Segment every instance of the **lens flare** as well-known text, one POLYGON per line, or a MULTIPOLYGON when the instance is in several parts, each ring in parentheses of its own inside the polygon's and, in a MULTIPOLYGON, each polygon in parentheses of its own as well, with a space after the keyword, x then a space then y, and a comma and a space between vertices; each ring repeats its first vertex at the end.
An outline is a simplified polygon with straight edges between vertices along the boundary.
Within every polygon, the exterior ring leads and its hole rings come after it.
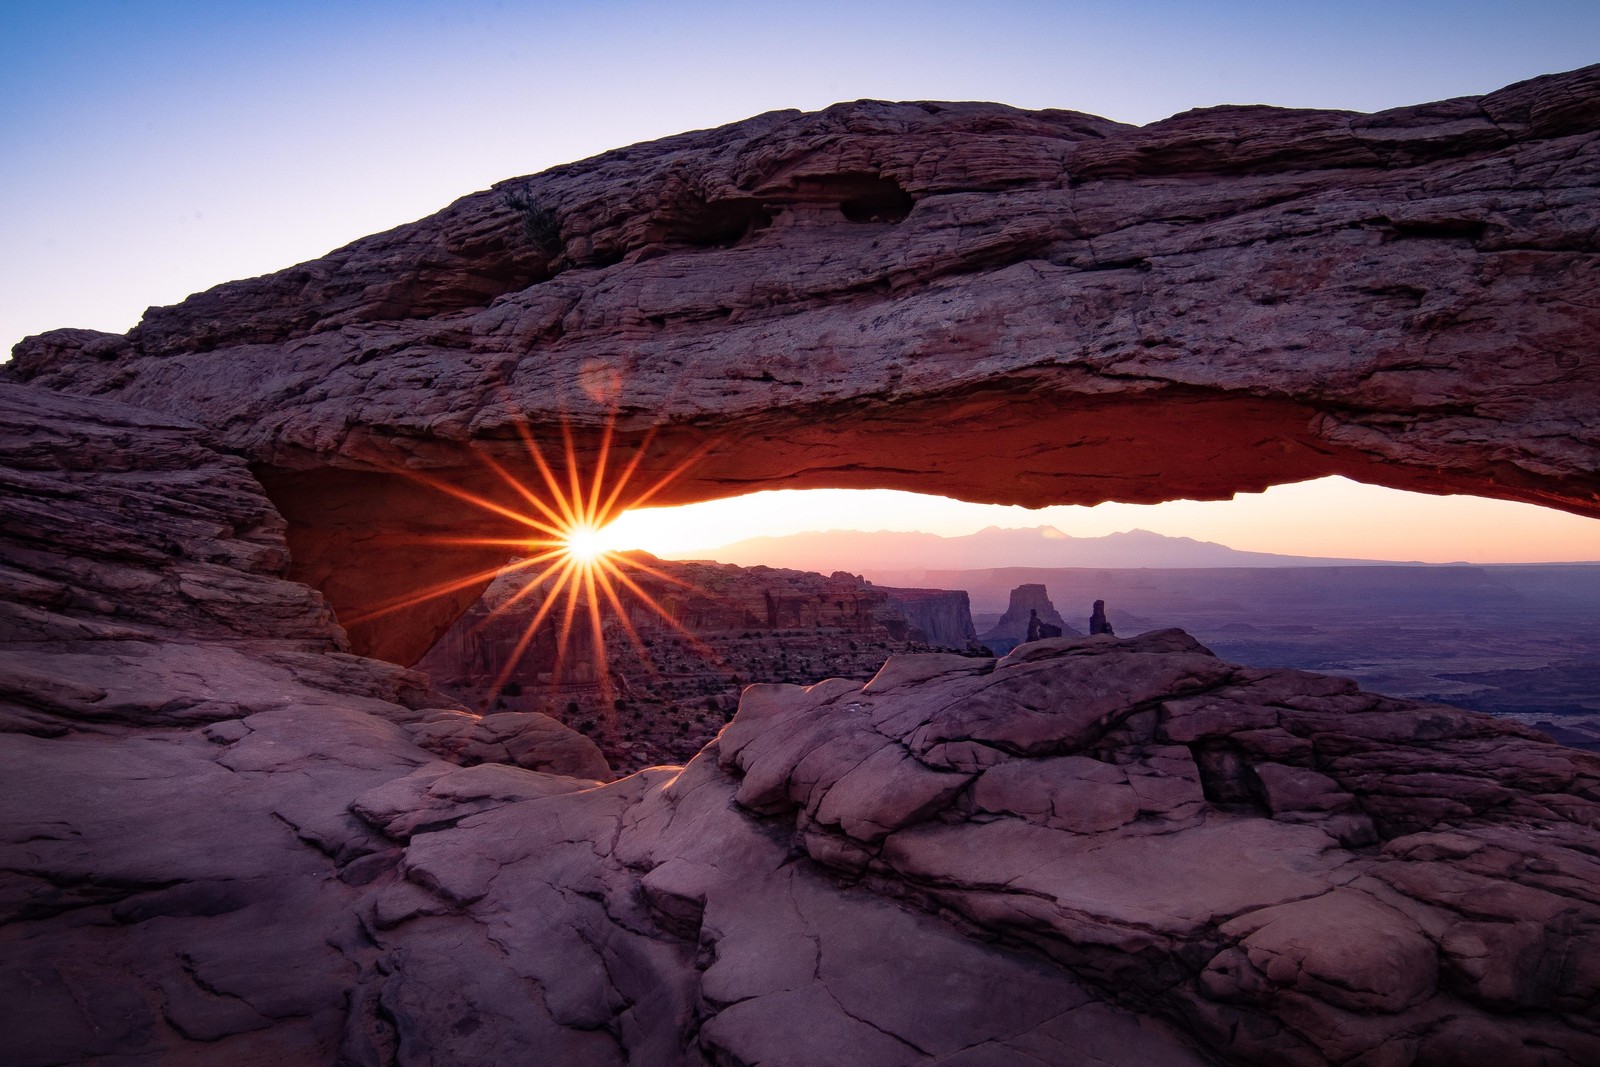
POLYGON ((580 525, 566 531, 561 538, 563 551, 572 559, 580 564, 587 565, 593 564, 609 553, 603 529, 585 525, 580 525))
POLYGON ((716 442, 707 440, 644 490, 629 489, 655 435, 653 430, 633 450, 632 458, 613 471, 614 418, 608 418, 602 429, 592 469, 582 469, 571 425, 563 420, 560 432, 565 477, 560 476, 527 426, 518 424, 518 434, 539 481, 527 484, 490 456, 479 455, 481 463, 514 494, 517 507, 492 500, 426 473, 399 467, 393 471, 524 530, 521 536, 502 538, 424 538, 440 545, 505 547, 514 559, 503 565, 466 573, 390 601, 348 622, 365 622, 490 582, 501 574, 530 574, 520 589, 496 606, 480 625, 487 625, 538 592, 544 598, 518 637, 487 694, 484 706, 491 707, 540 633, 555 635, 555 679, 559 679, 576 627, 586 625, 590 631, 599 688, 608 700, 614 693, 606 649, 607 614, 648 663, 652 660, 623 600, 623 594, 700 647, 704 644, 641 586, 633 574, 645 575, 687 589, 684 581, 655 567, 636 555, 611 550, 605 528, 624 511, 643 506, 700 461, 716 442))

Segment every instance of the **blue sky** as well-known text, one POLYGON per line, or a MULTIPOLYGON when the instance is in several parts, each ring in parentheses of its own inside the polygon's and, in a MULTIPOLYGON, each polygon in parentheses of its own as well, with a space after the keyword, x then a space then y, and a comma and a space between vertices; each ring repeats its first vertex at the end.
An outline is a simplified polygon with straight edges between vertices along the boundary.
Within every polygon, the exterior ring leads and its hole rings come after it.
POLYGON ((223 280, 271 271, 420 215, 495 181, 647 138, 719 124, 778 107, 818 108, 844 98, 993 99, 1025 107, 1068 107, 1141 124, 1193 107, 1228 102, 1373 109, 1490 90, 1522 78, 1600 60, 1600 2, 1558 2, 1028 3, 436 3, 353 0, 179 3, 168 0, 0 0, 0 246, 0 344, 7 348, 24 334, 67 324, 124 331, 149 304, 169 303, 223 280))
POLYGON ((814 3, 466 2, 78 0, 0 0, 0 282, 0 351, 26 334, 66 325, 126 331, 144 310, 223 281, 272 271, 433 211, 493 182, 645 139, 721 124, 774 108, 816 109, 845 98, 990 99, 1025 107, 1066 107, 1142 124, 1198 105, 1253 103, 1369 110, 1488 91, 1527 77, 1600 61, 1600 2, 1581 0, 1502 2, 1168 2, 814 3))

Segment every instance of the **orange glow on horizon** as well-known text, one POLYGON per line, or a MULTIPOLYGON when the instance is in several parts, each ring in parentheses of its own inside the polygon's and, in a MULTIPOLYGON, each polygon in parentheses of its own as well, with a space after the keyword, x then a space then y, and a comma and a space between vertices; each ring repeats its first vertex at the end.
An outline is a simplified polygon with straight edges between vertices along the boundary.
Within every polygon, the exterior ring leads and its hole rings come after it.
POLYGON ((614 444, 615 415, 604 422, 591 460, 582 462, 570 423, 560 424, 560 453, 546 452, 525 424, 517 427, 525 458, 537 477, 523 481, 502 461, 480 453, 479 461, 509 492, 493 500, 426 472, 396 467, 390 471, 512 525, 507 537, 423 537, 441 546, 504 548, 505 562, 460 573, 380 604, 347 622, 357 625, 489 583, 501 575, 520 574, 527 580, 483 620, 485 626, 536 596, 543 596, 487 690, 483 707, 491 706, 540 636, 554 645, 553 687, 563 684, 562 667, 581 628, 591 638, 597 683, 603 696, 613 695, 606 641, 622 634, 648 665, 653 660, 629 613, 651 612, 709 655, 709 650, 639 583, 640 575, 683 588, 687 584, 625 548, 639 548, 665 558, 714 557, 715 547, 747 538, 830 528, 922 530, 953 538, 988 526, 1029 527, 1058 523, 1073 537, 1097 536, 1135 526, 1174 536, 1193 536, 1248 550, 1442 561, 1500 554, 1486 542, 1462 542, 1461 532, 1522 532, 1524 542, 1538 543, 1535 533, 1563 523, 1574 558, 1600 559, 1600 522, 1501 501, 1427 497, 1328 478, 1219 502, 1174 501, 1156 505, 1057 506, 1037 510, 972 504, 892 490, 779 490, 667 509, 648 505, 718 443, 709 440, 642 489, 633 488, 655 431, 636 444, 624 461, 614 444), (1346 548, 1327 540, 1352 527, 1388 538, 1346 548), (1434 513, 1451 516, 1455 540, 1439 539, 1434 513))
POLYGON ((1219 543, 1237 550, 1403 562, 1501 564, 1600 561, 1600 520, 1529 504, 1465 496, 1430 496, 1329 477, 1286 484, 1220 501, 1173 500, 1157 504, 1056 505, 1037 508, 978 504, 897 490, 765 490, 744 496, 675 507, 640 509, 621 516, 604 532, 609 547, 642 549, 664 559, 717 558, 716 549, 745 540, 831 530, 919 532, 949 538, 967 536, 988 527, 1032 529, 1047 525, 1072 538, 1099 537, 1134 529, 1219 543))

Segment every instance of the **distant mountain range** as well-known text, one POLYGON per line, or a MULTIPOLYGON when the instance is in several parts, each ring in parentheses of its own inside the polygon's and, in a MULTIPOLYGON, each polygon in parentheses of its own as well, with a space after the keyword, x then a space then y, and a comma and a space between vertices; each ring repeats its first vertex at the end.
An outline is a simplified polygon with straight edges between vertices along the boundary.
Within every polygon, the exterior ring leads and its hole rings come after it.
POLYGON ((1396 564, 1386 561, 1298 556, 1236 550, 1217 543, 1136 530, 1095 537, 1074 537, 1048 525, 1030 528, 990 527, 971 535, 952 537, 916 532, 838 530, 748 539, 718 548, 679 554, 679 558, 704 558, 745 566, 765 565, 828 573, 839 570, 864 575, 876 581, 914 582, 919 572, 934 570, 971 570, 1013 567, 1081 568, 1138 568, 1293 567, 1343 565, 1380 566, 1396 564))

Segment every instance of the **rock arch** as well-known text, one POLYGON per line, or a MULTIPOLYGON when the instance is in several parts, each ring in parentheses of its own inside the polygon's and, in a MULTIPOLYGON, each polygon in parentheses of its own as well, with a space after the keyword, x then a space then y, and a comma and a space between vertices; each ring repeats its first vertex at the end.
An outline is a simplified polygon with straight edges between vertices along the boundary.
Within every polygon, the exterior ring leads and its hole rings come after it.
MULTIPOLYGON (((1600 245, 1600 66, 1465 98, 1372 114, 1230 106, 1191 112, 1140 129, 1066 111, 1026 112, 991 104, 845 103, 815 114, 781 112, 610 153, 463 198, 439 213, 270 276, 223 285, 147 315, 126 337, 64 329, 20 344, 9 374, 63 391, 105 394, 205 422, 225 446, 246 456, 289 523, 294 575, 322 588, 342 618, 498 556, 494 548, 444 548, 430 537, 507 536, 504 519, 452 502, 415 475, 515 503, 485 457, 537 484, 520 433, 551 444, 570 431, 578 466, 593 465, 614 419, 613 454, 642 454, 638 485, 692 460, 653 502, 679 503, 771 487, 894 487, 1028 505, 1218 497, 1325 474, 1427 492, 1471 492, 1600 516, 1600 245)), ((351 628, 356 650, 410 663, 478 591, 467 589, 405 615, 351 628)))

